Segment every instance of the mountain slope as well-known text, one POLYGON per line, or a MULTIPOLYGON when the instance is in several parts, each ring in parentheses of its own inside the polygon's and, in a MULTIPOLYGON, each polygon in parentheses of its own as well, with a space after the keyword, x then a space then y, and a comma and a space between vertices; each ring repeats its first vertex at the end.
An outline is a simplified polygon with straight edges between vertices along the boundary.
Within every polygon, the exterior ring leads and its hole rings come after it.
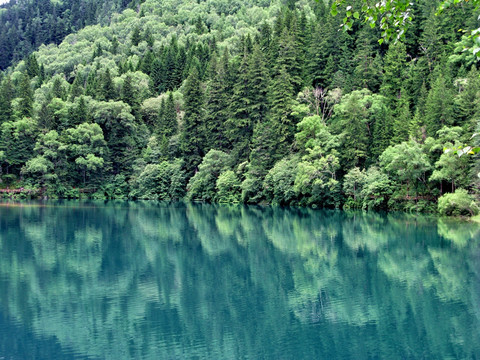
POLYGON ((60 45, 41 46, 38 51, 8 70, 2 83, 0 155, 4 184, 32 186, 52 196, 78 196, 77 187, 97 197, 122 197, 166 199, 186 198, 226 202, 270 202, 285 205, 343 206, 383 209, 404 209, 431 210, 441 193, 465 187, 472 193, 479 189, 469 171, 474 158, 442 154, 442 149, 468 141, 478 124, 480 82, 474 64, 458 50, 462 34, 451 30, 473 25, 477 15, 467 6, 434 16, 435 4, 424 0, 415 3, 416 19, 403 44, 379 45, 376 31, 362 26, 349 33, 337 31, 339 19, 331 17, 328 8, 322 2, 266 0, 236 1, 209 0, 200 2, 147 0, 140 6, 112 16, 107 26, 93 25, 67 36, 60 45))

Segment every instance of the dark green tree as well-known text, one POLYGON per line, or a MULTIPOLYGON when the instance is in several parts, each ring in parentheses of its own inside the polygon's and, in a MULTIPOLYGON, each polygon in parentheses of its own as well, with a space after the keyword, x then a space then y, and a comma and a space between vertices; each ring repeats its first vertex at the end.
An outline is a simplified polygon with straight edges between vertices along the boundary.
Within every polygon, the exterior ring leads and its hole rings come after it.
POLYGON ((192 71, 187 79, 185 86, 184 93, 185 106, 184 107, 185 113, 183 121, 183 127, 181 135, 180 146, 185 160, 185 166, 187 173, 191 176, 201 161, 205 153, 206 141, 204 105, 204 92, 202 83, 200 81, 197 67, 193 67, 192 71))
POLYGON ((11 81, 10 76, 3 79, 0 85, 0 125, 5 122, 12 120, 13 110, 12 105, 12 101, 15 95, 15 90, 11 81))
POLYGON ((31 117, 33 114, 33 91, 30 82, 30 78, 28 74, 24 73, 21 79, 18 94, 17 94, 20 99, 19 106, 19 117, 31 117))

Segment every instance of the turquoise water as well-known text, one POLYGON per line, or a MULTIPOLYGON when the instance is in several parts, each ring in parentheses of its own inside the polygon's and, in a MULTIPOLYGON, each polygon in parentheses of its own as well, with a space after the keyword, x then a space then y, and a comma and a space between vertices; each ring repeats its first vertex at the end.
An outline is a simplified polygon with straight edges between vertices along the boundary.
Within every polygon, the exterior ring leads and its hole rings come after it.
POLYGON ((356 213, 255 207, 117 202, 25 202, 0 204, 0 359, 472 359, 480 357, 480 228, 477 224, 401 214, 356 213))

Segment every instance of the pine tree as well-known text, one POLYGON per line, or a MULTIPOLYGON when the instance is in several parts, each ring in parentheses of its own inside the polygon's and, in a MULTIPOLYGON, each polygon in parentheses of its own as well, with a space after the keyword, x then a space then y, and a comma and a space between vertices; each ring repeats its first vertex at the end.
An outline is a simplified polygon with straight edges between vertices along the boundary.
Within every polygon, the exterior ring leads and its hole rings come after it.
POLYGON ((70 127, 74 127, 79 125, 82 123, 89 122, 89 119, 87 107, 85 100, 83 96, 80 96, 79 100, 74 108, 73 112, 70 117, 69 122, 70 127))
POLYGON ((323 88, 327 87, 329 79, 333 73, 331 68, 334 62, 331 56, 332 52, 332 47, 333 37, 328 24, 324 24, 318 23, 313 33, 310 47, 308 52, 307 63, 311 80, 311 84, 315 87, 319 87, 323 88), (326 66, 329 59, 331 63, 330 66, 326 66))
POLYGON ((40 76, 40 68, 36 58, 35 54, 31 54, 33 55, 28 56, 25 62, 27 74, 28 74, 30 78, 33 78, 37 76, 40 76))
POLYGON ((367 88, 373 92, 378 92, 381 83, 382 75, 382 61, 375 45, 375 41, 371 33, 371 30, 366 28, 361 30, 356 42, 356 48, 354 62, 354 86, 361 88, 367 88))
POLYGON ((155 132, 162 135, 164 134, 166 129, 165 122, 165 112, 166 106, 165 99, 166 98, 162 97, 155 126, 155 132))
POLYGON ((408 140, 409 136, 409 129, 412 119, 410 108, 410 102, 405 90, 401 90, 402 95, 398 102, 397 109, 393 126, 393 137, 392 142, 395 144, 403 142, 408 140))
POLYGON ((96 69, 91 69, 87 77, 85 93, 85 95, 93 97, 97 97, 97 86, 98 88, 97 82, 98 64, 96 69))
POLYGON ((473 66, 467 77, 458 79, 460 91, 455 100, 455 107, 458 118, 458 125, 463 126, 467 133, 473 133, 477 124, 477 119, 476 115, 479 115, 480 109, 480 78, 477 69, 473 66))
POLYGON ((249 140, 253 131, 253 126, 250 111, 250 98, 248 76, 248 57, 245 52, 237 72, 230 103, 229 110, 230 116, 226 122, 226 135, 231 144, 235 144, 241 154, 240 157, 244 156, 247 149, 249 140))
POLYGON ((183 121, 183 127, 180 142, 182 153, 186 161, 185 166, 188 174, 192 175, 195 170, 200 163, 205 154, 204 149, 205 149, 206 139, 204 115, 204 95, 197 68, 195 65, 186 81, 184 93, 185 106, 184 107, 185 113, 183 121))
POLYGON ((278 46, 278 54, 274 68, 274 76, 277 76, 284 70, 289 74, 289 81, 292 86, 292 94, 297 94, 301 90, 303 82, 301 77, 302 73, 302 69, 300 65, 301 62, 299 52, 295 38, 293 35, 284 30, 278 46))
POLYGON ((177 116, 177 112, 174 99, 173 92, 169 92, 165 107, 164 117, 165 125, 165 130, 164 132, 165 136, 169 137, 176 134, 178 130, 177 116))
POLYGON ((247 85, 248 83, 250 102, 249 100, 250 108, 250 117, 253 121, 253 125, 264 120, 266 118, 268 109, 268 101, 267 96, 269 85, 268 69, 267 68, 265 56, 260 46, 256 45, 253 49, 252 55, 248 58, 247 85))
POLYGON ((138 26, 135 26, 131 35, 131 42, 133 46, 138 46, 138 45, 142 39, 141 37, 140 30, 138 26))
POLYGON ((425 115, 425 110, 426 112, 425 106, 428 94, 426 86, 424 81, 421 87, 418 98, 414 116, 411 122, 409 129, 409 135, 415 139, 419 141, 421 140, 425 140, 426 136, 425 115))
POLYGON ((33 114, 33 92, 30 84, 30 80, 29 75, 25 73, 22 78, 19 89, 18 97, 20 97, 19 108, 19 113, 20 117, 31 117, 33 114))
POLYGON ((5 122, 12 120, 13 110, 12 106, 12 102, 14 95, 15 90, 11 81, 10 77, 5 77, 1 83, 0 88, 0 125, 5 122))
POLYGON ((402 83, 405 78, 406 60, 406 49, 404 43, 398 42, 389 47, 384 59, 384 72, 382 84, 380 90, 381 94, 389 100, 391 106, 394 107, 397 99, 401 96, 402 83))
POLYGON ((166 70, 163 63, 157 58, 155 58, 152 64, 152 68, 151 77, 153 85, 153 89, 155 93, 159 94, 163 93, 166 89, 167 76, 166 71, 166 70))
POLYGON ((176 88, 177 81, 176 78, 176 60, 177 54, 174 46, 169 46, 166 51, 165 58, 165 70, 167 75, 166 78, 166 90, 172 90, 176 88))
POLYGON ((151 75, 153 68, 153 62, 155 61, 155 57, 152 51, 150 49, 145 55, 141 62, 140 67, 139 65, 139 70, 143 72, 148 75, 151 75))
POLYGON ((69 97, 71 102, 72 102, 78 97, 84 94, 84 82, 83 77, 81 74, 77 74, 77 75, 74 80, 70 89, 70 92, 69 97))
POLYGON ((440 67, 435 71, 436 77, 428 94, 425 106, 425 122, 427 135, 434 137, 438 131, 445 125, 450 126, 454 124, 454 106, 453 91, 446 81, 443 71, 440 67))
POLYGON ((111 41, 111 53, 114 55, 116 55, 118 50, 119 44, 118 40, 116 36, 114 36, 111 41))
POLYGON ((64 100, 65 100, 65 90, 59 77, 56 77, 53 83, 51 94, 52 98, 58 98, 64 100))
POLYGON ((295 129, 295 125, 294 118, 292 114, 292 107, 294 103, 293 95, 294 91, 294 84, 290 75, 284 66, 273 80, 269 88, 268 96, 270 107, 268 117, 269 126, 273 127, 277 144, 276 148, 271 154, 272 160, 277 160, 288 153, 288 146, 293 140, 295 129))
POLYGON ((176 67, 174 75, 173 73, 174 79, 174 88, 178 88, 182 84, 183 78, 184 80, 183 74, 186 62, 186 57, 185 46, 184 48, 183 46, 179 48, 175 63, 176 63, 176 67))
POLYGON ((227 72, 222 61, 217 65, 216 56, 213 56, 210 65, 211 79, 208 84, 207 91, 205 118, 206 131, 208 135, 206 152, 211 149, 222 150, 227 149, 229 142, 226 136, 225 131, 226 123, 229 117, 229 106, 231 98, 229 96, 229 89, 227 81, 227 72))
POLYGON ((116 95, 115 90, 109 68, 107 68, 103 77, 102 86, 102 92, 101 97, 102 97, 107 101, 116 99, 116 95))

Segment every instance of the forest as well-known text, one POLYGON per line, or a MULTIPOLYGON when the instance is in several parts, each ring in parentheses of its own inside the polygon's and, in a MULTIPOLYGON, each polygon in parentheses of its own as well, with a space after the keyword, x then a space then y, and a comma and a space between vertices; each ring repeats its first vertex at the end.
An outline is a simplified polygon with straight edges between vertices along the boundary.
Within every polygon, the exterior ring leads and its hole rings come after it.
MULTIPOLYGON (((342 16, 333 16, 331 1, 296 0, 177 0, 113 1, 17 1, 0 7, 0 171, 2 189, 20 189, 18 197, 175 200, 355 209, 437 212, 446 215, 477 215, 480 186, 478 154, 460 156, 459 149, 480 144, 480 78, 475 51, 469 51, 475 41, 466 30, 478 28, 480 12, 469 1, 437 13, 440 1, 420 0, 412 2, 413 20, 400 41, 381 41, 381 28, 357 20, 348 32, 341 29, 342 16)), ((362 0, 351 0, 353 4, 361 7, 362 0)))

